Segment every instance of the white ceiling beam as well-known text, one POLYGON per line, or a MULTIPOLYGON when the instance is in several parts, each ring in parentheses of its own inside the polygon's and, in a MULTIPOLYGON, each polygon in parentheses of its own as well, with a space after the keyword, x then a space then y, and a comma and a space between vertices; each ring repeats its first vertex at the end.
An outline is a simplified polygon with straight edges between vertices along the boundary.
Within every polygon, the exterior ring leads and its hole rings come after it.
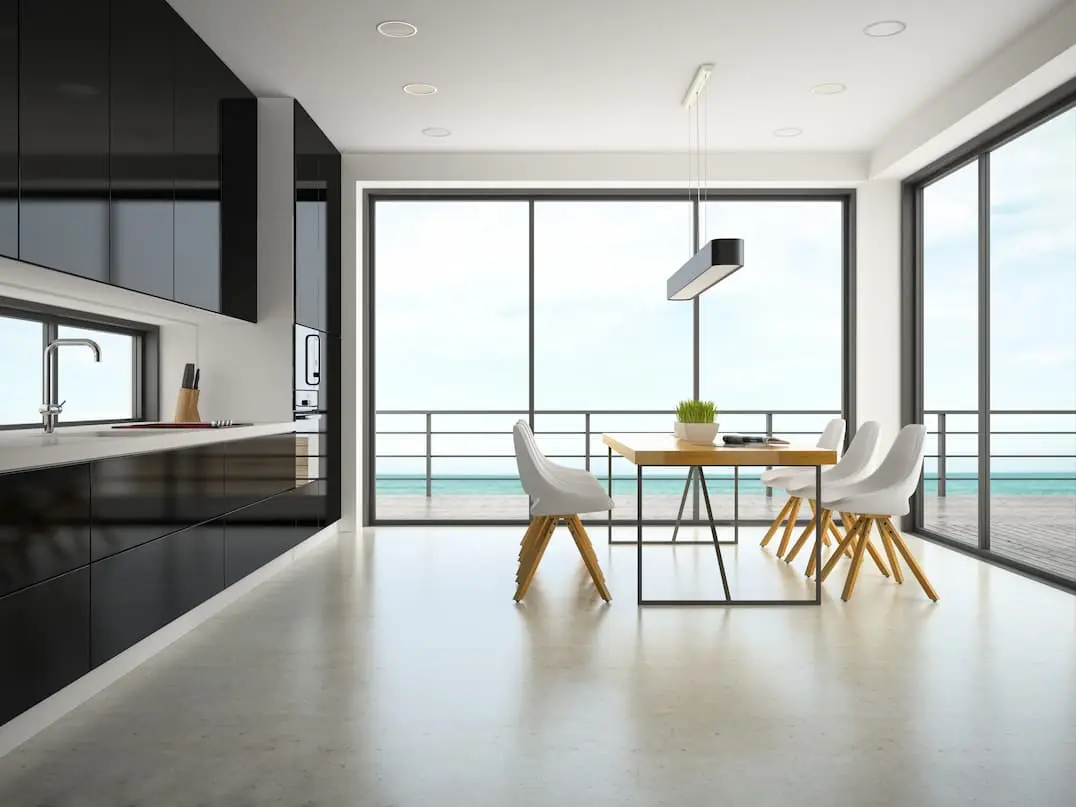
POLYGON ((974 70, 952 84, 908 117, 888 134, 872 153, 869 168, 871 178, 903 178, 937 159, 1076 76, 1076 4, 1074 0, 1036 24, 974 70))

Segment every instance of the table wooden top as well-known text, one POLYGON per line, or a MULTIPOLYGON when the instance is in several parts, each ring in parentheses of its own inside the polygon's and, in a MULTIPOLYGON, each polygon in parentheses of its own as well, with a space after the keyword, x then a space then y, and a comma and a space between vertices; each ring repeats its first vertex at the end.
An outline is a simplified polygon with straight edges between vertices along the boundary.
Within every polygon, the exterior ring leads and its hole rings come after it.
POLYGON ((674 434, 646 433, 642 434, 603 434, 603 443, 614 451, 637 465, 652 466, 800 466, 833 465, 837 460, 836 452, 811 446, 732 446, 691 443, 679 440, 674 434))

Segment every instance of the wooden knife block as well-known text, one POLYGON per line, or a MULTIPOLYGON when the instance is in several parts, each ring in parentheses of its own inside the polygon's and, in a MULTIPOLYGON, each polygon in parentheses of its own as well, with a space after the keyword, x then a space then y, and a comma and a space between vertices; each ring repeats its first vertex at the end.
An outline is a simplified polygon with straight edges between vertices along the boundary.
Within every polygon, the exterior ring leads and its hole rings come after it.
POLYGON ((178 393, 177 402, 174 418, 174 422, 180 423, 189 422, 201 422, 201 418, 198 410, 199 390, 193 389, 181 388, 178 393))

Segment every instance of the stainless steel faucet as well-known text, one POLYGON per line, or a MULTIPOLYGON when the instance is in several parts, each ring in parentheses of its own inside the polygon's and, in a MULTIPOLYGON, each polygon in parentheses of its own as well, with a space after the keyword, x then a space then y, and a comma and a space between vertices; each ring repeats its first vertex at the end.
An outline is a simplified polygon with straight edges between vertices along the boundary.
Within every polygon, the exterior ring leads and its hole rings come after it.
POLYGON ((66 401, 58 403, 54 401, 55 386, 53 368, 54 364, 51 360, 52 354, 59 348, 65 346, 85 346, 93 352, 95 362, 100 362, 101 358, 100 346, 92 340, 81 338, 57 339, 51 342, 45 349, 43 355, 44 403, 38 410, 42 417, 44 432, 53 433, 59 421, 59 416, 66 401))

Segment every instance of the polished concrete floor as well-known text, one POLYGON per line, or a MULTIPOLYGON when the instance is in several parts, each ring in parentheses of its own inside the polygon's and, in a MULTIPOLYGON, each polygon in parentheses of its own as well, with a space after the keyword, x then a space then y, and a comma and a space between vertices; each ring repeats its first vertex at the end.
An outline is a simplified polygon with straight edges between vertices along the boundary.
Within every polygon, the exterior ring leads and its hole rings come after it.
MULTIPOLYGON (((866 565, 852 602, 839 601, 841 569, 827 584, 822 608, 724 609, 637 609, 635 550, 606 547, 603 529, 592 533, 615 600, 606 606, 596 599, 566 531, 558 532, 524 605, 511 603, 519 536, 513 529, 396 528, 333 539, 0 761, 0 806, 9 807, 385 806, 510 807, 596 805, 748 806, 1005 805, 1059 807, 1076 803, 1076 598, 939 547, 909 540, 943 599, 931 605, 912 580, 899 587, 866 565)), ((648 594, 695 595, 717 592, 712 548, 654 546, 644 550, 648 594)), ((741 546, 725 550, 739 594, 807 595, 801 571, 776 560, 745 532, 741 546)))

